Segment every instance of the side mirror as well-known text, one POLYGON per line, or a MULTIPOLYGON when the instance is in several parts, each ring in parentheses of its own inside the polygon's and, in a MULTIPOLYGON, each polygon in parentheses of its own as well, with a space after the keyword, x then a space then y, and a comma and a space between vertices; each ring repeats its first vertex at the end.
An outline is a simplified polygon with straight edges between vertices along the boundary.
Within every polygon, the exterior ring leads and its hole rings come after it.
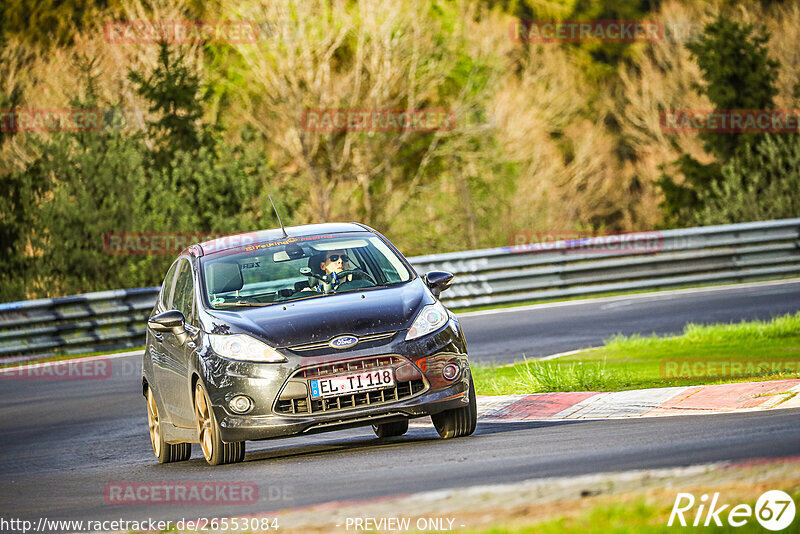
POLYGON ((430 289, 434 296, 438 298, 440 294, 451 286, 454 277, 453 273, 442 271, 429 271, 424 278, 426 284, 430 289))
POLYGON ((176 310, 170 310, 157 315, 150 318, 148 322, 148 327, 157 332, 167 332, 171 331, 177 334, 184 331, 185 319, 182 313, 176 310))

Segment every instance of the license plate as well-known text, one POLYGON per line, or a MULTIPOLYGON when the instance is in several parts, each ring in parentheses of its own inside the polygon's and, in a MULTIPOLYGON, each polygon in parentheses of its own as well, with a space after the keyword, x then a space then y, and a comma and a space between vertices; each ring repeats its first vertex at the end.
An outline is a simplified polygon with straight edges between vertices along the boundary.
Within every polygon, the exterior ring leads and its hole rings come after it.
POLYGON ((394 386, 394 379, 392 369, 378 369, 378 370, 367 372, 343 376, 310 380, 310 385, 312 394, 312 398, 324 397, 345 394, 378 388, 389 387, 394 386))

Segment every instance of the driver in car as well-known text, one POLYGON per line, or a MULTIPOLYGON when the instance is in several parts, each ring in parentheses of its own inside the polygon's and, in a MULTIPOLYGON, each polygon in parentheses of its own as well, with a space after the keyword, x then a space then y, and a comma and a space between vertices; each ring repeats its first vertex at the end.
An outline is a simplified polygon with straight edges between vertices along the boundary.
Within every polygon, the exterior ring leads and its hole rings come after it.
POLYGON ((348 257, 343 250, 326 251, 324 258, 320 263, 320 268, 322 273, 331 284, 334 291, 341 283, 352 280, 352 274, 340 279, 338 274, 351 268, 348 261, 348 257))
POLYGON ((349 263, 349 259, 343 250, 333 250, 313 256, 308 263, 313 272, 325 278, 325 283, 321 280, 315 280, 316 283, 314 287, 304 288, 304 290, 323 292, 323 283, 330 284, 330 289, 336 290, 341 283, 352 280, 353 276, 350 274, 340 278, 339 273, 352 268, 349 263))
POLYGON ((345 264, 348 263, 348 256, 342 251, 336 250, 334 251, 330 251, 326 253, 324 259, 320 262, 320 267, 324 274, 340 273, 345 270, 345 264))

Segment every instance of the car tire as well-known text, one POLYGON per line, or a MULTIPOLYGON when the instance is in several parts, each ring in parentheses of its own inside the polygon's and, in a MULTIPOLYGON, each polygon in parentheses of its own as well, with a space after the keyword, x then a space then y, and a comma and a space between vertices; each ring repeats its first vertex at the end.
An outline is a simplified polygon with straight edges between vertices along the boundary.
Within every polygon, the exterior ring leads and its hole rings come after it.
POLYGON ((218 425, 208 395, 199 380, 195 385, 194 402, 194 408, 199 440, 204 457, 209 465, 219 465, 242 462, 245 455, 245 441, 227 443, 222 441, 218 425))
POLYGON ((409 423, 408 419, 404 419, 406 420, 391 423, 387 423, 375 425, 372 425, 373 430, 378 438, 384 438, 400 436, 404 434, 408 431, 409 423))
POLYGON ((191 443, 179 443, 173 444, 167 443, 164 439, 160 416, 158 410, 152 388, 148 386, 147 391, 147 404, 148 424, 151 442, 156 457, 159 463, 168 463, 188 460, 191 456, 191 443))
POLYGON ((477 408, 476 397, 473 380, 470 376, 469 397, 469 403, 466 407, 448 410, 431 416, 434 425, 441 438, 448 439, 471 435, 475 431, 477 423, 477 408))

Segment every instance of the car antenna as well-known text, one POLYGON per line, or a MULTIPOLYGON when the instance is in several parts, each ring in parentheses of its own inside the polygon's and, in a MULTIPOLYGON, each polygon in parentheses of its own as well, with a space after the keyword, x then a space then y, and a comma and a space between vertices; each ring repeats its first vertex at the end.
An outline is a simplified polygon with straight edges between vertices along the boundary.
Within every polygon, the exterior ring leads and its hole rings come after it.
POLYGON ((277 217, 283 233, 283 238, 288 237, 288 235, 286 232, 282 222, 279 214, 272 199, 270 194, 268 194, 271 203, 277 217))

